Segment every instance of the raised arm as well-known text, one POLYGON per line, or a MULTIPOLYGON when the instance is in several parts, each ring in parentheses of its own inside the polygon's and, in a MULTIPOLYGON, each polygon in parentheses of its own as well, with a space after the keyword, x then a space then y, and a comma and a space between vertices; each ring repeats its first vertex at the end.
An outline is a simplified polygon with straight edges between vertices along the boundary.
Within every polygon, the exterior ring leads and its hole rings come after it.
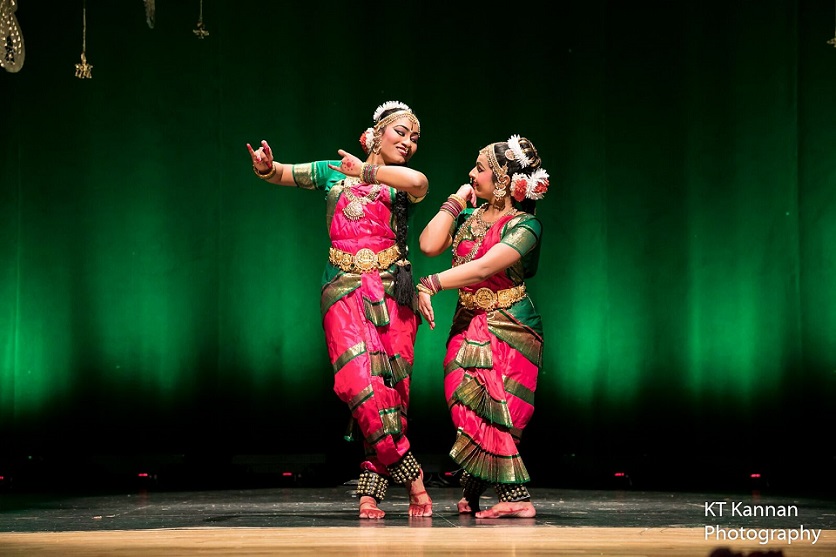
POLYGON ((438 212, 423 229, 419 238, 419 246, 423 254, 430 257, 435 257, 445 252, 452 243, 452 236, 453 226, 459 212, 464 209, 468 201, 475 205, 477 200, 471 184, 464 184, 444 202, 438 212))
MULTIPOLYGON (((422 199, 428 192, 428 179, 423 173, 405 166, 387 165, 376 165, 375 176, 377 181, 400 191, 404 191, 416 199, 422 199)), ((347 176, 361 177, 364 162, 357 157, 340 148, 338 152, 341 158, 339 166, 328 165, 333 169, 343 173, 347 176)))

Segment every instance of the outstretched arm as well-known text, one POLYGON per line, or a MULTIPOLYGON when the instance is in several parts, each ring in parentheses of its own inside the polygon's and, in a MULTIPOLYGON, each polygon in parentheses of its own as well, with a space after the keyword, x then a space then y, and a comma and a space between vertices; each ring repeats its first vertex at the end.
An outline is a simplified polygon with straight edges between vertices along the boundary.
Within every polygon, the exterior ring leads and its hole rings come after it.
POLYGON ((285 186, 296 186, 290 171, 285 172, 286 166, 274 160, 272 149, 266 141, 262 139, 260 147, 255 151, 249 142, 246 145, 252 159, 253 168, 262 179, 273 184, 285 186))

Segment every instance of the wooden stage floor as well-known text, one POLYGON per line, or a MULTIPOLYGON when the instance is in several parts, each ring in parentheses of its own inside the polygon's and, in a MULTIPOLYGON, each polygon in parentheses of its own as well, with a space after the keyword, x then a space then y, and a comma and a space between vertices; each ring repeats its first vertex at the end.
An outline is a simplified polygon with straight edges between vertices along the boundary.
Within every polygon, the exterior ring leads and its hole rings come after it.
MULTIPOLYGON (((353 484, 331 487, 288 487, 195 491, 164 491, 144 490, 99 494, 36 494, 0 493, 0 556, 55 557, 106 556, 110 557, 253 556, 284 555, 329 557, 394 556, 558 555, 638 557, 823 556, 836 556, 836 502, 829 498, 781 496, 754 492, 739 494, 606 490, 530 489, 538 512, 537 518, 488 520, 455 513, 460 489, 449 486, 430 487, 434 505, 433 517, 408 519, 406 491, 392 488, 381 506, 388 514, 380 521, 359 520, 353 484)), ((494 501, 486 497, 484 507, 494 501)))

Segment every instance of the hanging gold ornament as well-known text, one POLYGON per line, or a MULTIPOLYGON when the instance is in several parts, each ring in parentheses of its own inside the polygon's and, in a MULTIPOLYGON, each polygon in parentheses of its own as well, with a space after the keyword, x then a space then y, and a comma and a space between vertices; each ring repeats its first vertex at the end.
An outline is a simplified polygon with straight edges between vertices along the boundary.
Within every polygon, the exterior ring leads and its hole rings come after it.
POLYGON ((203 39, 210 34, 204 27, 203 18, 203 2, 204 1, 200 0, 200 4, 199 17, 197 24, 197 28, 192 31, 199 39, 203 39))
POLYGON ((155 0, 143 0, 145 8, 146 16, 146 22, 149 28, 153 29, 155 24, 155 0))
MULTIPOLYGON (((836 47, 836 29, 834 32, 834 37, 828 40, 827 43, 835 47, 836 47)), ((836 1, 835 4, 835 13, 834 17, 836 20, 836 1)))
POLYGON ((83 38, 81 58, 81 63, 75 65, 76 70, 75 72, 75 76, 82 79, 87 78, 92 78, 92 70, 93 66, 87 63, 86 54, 86 32, 87 28, 86 21, 86 0, 83 4, 83 38))
POLYGON ((25 57, 25 51, 23 38, 21 29, 15 15, 17 4, 17 0, 0 0, 0 67, 11 73, 16 73, 22 68, 25 57))

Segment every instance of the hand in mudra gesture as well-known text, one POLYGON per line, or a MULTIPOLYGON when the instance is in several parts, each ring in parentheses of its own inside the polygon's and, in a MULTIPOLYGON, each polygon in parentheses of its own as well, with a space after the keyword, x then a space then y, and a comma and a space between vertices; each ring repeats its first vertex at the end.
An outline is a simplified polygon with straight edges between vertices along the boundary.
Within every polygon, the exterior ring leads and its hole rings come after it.
POLYGON ((362 165, 362 160, 342 149, 338 149, 338 153, 342 158, 338 167, 329 163, 329 167, 340 172, 341 172, 347 176, 359 177, 361 175, 362 165))
POLYGON ((273 166, 273 153, 269 145, 265 140, 261 140, 261 146, 255 151, 249 143, 247 143, 247 149, 251 156, 254 167, 262 174, 269 172, 273 166))
POLYGON ((466 183, 461 186, 456 193, 465 200, 466 204, 468 201, 473 207, 477 207, 478 199, 471 183, 466 183))

